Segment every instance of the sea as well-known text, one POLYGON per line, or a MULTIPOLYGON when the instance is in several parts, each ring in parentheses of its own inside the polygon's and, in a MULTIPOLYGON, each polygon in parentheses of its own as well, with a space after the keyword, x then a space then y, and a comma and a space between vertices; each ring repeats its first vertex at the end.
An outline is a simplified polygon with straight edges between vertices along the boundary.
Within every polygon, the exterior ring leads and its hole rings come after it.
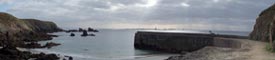
MULTIPOLYGON (((178 55, 177 54, 167 53, 154 51, 144 50, 135 49, 134 46, 134 36, 137 31, 141 31, 143 30, 131 29, 99 29, 99 32, 89 32, 90 34, 94 34, 97 36, 87 36, 85 37, 79 36, 83 33, 79 32, 75 32, 73 33, 77 35, 71 38, 70 33, 63 32, 51 33, 49 34, 57 35, 60 37, 54 37, 53 40, 39 42, 39 43, 44 44, 47 42, 52 42, 61 43, 61 45, 54 47, 47 49, 49 48, 37 49, 30 49, 31 51, 36 52, 54 53, 63 56, 72 56, 74 60, 162 60, 167 58, 170 56, 178 55)), ((231 31, 212 31, 212 32, 220 34, 237 35, 244 36, 248 36, 249 32, 231 31)), ((164 31, 178 32, 185 31, 187 30, 166 30, 164 31)), ((202 30, 199 32, 209 32, 207 31, 202 31, 202 30)), ((151 30, 149 31, 153 31, 155 30, 151 30)))

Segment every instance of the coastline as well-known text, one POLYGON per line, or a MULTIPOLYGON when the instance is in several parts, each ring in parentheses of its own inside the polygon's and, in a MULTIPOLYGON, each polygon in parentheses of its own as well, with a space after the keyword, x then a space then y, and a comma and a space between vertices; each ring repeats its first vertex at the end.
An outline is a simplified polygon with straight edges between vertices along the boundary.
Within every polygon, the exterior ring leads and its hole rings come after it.
POLYGON ((266 42, 262 42, 256 41, 245 39, 227 38, 223 38, 226 39, 236 40, 242 43, 241 48, 231 48, 217 47, 209 46, 199 50, 192 52, 181 55, 176 56, 172 56, 166 59, 169 60, 274 60, 275 58, 271 56, 275 56, 275 54, 273 53, 271 53, 265 50, 266 42))

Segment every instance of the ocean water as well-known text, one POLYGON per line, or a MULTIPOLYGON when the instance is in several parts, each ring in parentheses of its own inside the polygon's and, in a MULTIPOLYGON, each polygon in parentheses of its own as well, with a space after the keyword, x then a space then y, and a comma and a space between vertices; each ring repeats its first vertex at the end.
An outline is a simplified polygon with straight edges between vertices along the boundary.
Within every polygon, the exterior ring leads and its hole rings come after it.
MULTIPOLYGON (((139 50, 134 48, 134 34, 139 30, 110 30, 104 29, 106 30, 98 30, 101 31, 96 33, 90 32, 96 35, 96 36, 92 37, 94 36, 80 37, 81 33, 77 32, 75 37, 68 36, 71 34, 69 33, 61 32, 55 33, 51 33, 60 37, 56 37, 52 40, 48 41, 43 41, 39 43, 53 42, 60 43, 63 45, 53 47, 50 49, 32 49, 32 51, 39 52, 54 53, 58 54, 71 56, 74 57, 74 60, 134 60, 138 58, 148 57, 150 55, 162 54, 160 52, 150 51, 139 50)), ((227 32, 218 32, 221 34, 228 34, 241 35, 245 36, 249 34, 246 32, 231 32, 225 31, 227 32)), ((148 59, 146 60, 150 60, 152 59, 148 59)))

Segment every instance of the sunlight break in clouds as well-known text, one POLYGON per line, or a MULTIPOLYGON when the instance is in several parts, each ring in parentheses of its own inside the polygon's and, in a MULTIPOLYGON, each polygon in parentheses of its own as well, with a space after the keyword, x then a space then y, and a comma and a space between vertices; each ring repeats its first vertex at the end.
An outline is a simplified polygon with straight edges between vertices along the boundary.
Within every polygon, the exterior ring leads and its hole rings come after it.
POLYGON ((190 5, 184 2, 180 4, 184 7, 190 7, 190 5))
POLYGON ((143 4, 136 4, 136 6, 144 7, 149 8, 154 6, 157 5, 159 0, 142 0, 142 1, 147 3, 143 4))

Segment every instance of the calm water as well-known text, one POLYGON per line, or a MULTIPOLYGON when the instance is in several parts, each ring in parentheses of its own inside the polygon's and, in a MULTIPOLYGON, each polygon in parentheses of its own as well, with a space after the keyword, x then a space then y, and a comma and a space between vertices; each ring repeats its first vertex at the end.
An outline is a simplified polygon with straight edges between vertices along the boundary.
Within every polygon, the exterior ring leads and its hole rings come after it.
MULTIPOLYGON (((54 33, 52 34, 59 35, 59 37, 57 37, 52 40, 51 41, 59 43, 63 44, 62 45, 48 49, 35 49, 32 51, 42 51, 48 53, 55 53, 65 55, 73 56, 75 60, 122 60, 133 59, 141 57, 145 57, 145 55, 158 53, 159 52, 146 51, 134 49, 134 35, 137 30, 101 30, 99 31, 101 32, 95 33, 93 33, 97 35, 94 37, 90 36, 86 37, 81 37, 80 34, 82 33, 74 33, 77 35, 74 37, 69 37, 70 33, 58 32, 60 33, 54 33)), ((218 33, 225 34, 229 34, 227 33, 238 35, 248 35, 248 33, 244 32, 220 32, 218 33)), ((41 42, 41 43, 50 42, 48 41, 43 41, 45 42, 41 42)))

